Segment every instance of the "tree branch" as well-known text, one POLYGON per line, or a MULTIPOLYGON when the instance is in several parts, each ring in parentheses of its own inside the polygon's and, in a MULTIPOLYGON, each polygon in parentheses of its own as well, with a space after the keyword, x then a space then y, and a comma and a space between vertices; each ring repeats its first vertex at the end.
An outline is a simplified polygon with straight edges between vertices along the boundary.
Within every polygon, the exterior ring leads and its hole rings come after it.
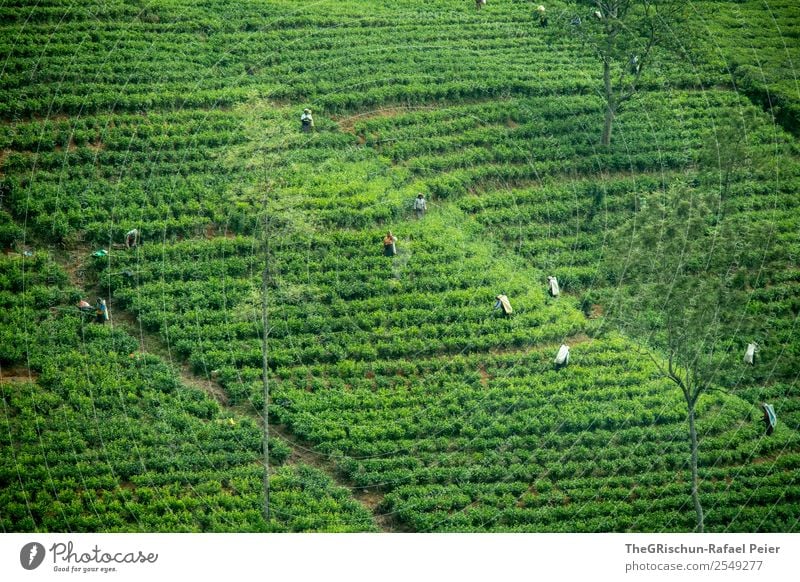
POLYGON ((703 392, 720 392, 730 396, 734 394, 732 393, 726 389, 714 386, 709 385, 705 387, 704 387, 702 391, 703 392))
POLYGON ((665 376, 669 375, 664 371, 664 370, 662 366, 656 358, 655 358, 650 350, 645 349, 645 352, 651 360, 656 366, 661 374, 665 376))
MULTIPOLYGON (((655 37, 651 34, 647 44, 640 58, 637 70, 633 76, 628 91, 619 97, 618 104, 624 103, 633 97, 633 96, 637 91, 637 85, 644 69, 649 63, 648 59, 651 51, 657 43, 655 37)), ((621 74, 619 85, 621 86, 624 73, 624 67, 622 76, 621 74)))
MULTIPOLYGON (((680 377, 677 370, 674 365, 674 351, 670 348, 668 360, 668 371, 665 376, 674 382, 681 390, 688 403, 690 399, 690 395, 683 380, 680 377)), ((659 368, 663 374, 663 369, 659 366, 659 368)), ((652 355, 650 359, 653 359, 652 355)))

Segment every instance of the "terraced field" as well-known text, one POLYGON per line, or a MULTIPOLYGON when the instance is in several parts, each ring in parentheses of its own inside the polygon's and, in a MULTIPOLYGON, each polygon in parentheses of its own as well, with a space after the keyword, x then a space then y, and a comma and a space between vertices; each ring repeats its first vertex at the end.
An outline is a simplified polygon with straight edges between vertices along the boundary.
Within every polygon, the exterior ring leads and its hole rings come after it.
POLYGON ((701 193, 723 190, 725 213, 764 237, 743 259, 749 311, 763 319, 756 338, 729 334, 743 346, 757 338, 762 348, 754 369, 732 360, 724 392, 711 392, 699 402, 700 488, 708 531, 797 531, 800 490, 798 414, 797 157, 791 106, 765 112, 759 95, 778 86, 782 98, 797 104, 781 67, 798 49, 787 41, 796 27, 792 3, 776 4, 771 14, 757 3, 698 3, 686 34, 714 30, 716 42, 687 43, 686 61, 661 52, 644 78, 643 92, 617 118, 611 148, 597 146, 602 126, 599 65, 568 22, 585 7, 554 3, 550 28, 535 27, 530 3, 498 0, 478 13, 469 2, 370 1, 306 3, 268 2, 46 3, 0 6, 3 44, 0 243, 10 250, 3 260, 2 380, 4 436, 0 496, 12 509, 2 521, 4 531, 582 531, 692 531, 695 526, 690 490, 685 402, 640 349, 640 338, 621 336, 601 316, 617 285, 609 258, 612 240, 672 184, 681 182, 701 193), (266 290, 271 419, 284 439, 271 434, 274 516, 268 523, 261 515, 264 300, 266 290), (747 119, 744 153, 729 174, 715 145, 729 119, 747 119), (82 323, 73 304, 88 294, 109 299, 112 326, 82 323), (760 64, 769 75, 742 92, 729 63, 747 64, 778 45, 760 64), (772 401, 780 422, 773 436, 764 436, 757 406, 772 401), (501 291, 511 298, 514 317, 502 318, 491 306, 501 291), (388 229, 398 236, 398 256, 383 257, 381 240, 388 229), (556 370, 552 360, 562 342, 572 346, 570 366, 556 370), (428 195, 429 211, 417 221, 410 208, 417 191, 428 195), (316 131, 299 132, 299 111, 314 107, 316 131), (546 276, 556 274, 565 293, 555 300, 546 294, 546 276), (120 244, 129 228, 140 228, 142 245, 132 250, 120 244), (744 29, 753 47, 736 42, 744 29))
POLYGON ((31 361, 31 367, 4 369, 0 379, 3 401, 3 424, 0 469, 3 531, 369 531, 376 528, 368 512, 319 470, 298 463, 284 464, 291 451, 279 437, 270 441, 270 455, 276 469, 272 482, 273 520, 267 524, 262 517, 261 430, 252 418, 221 408, 217 402, 195 387, 183 385, 176 373, 157 356, 138 351, 137 341, 126 333, 91 323, 89 316, 73 313, 65 307, 81 295, 69 285, 62 269, 39 253, 28 261, 5 258, 0 273, 3 312, 2 361, 31 361))

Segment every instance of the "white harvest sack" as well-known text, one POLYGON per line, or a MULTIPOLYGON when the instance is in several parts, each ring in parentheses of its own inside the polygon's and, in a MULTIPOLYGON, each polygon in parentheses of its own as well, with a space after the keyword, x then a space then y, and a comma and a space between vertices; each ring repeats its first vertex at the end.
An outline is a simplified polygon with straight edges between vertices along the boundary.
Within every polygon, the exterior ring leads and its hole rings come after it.
POLYGON ((551 296, 555 297, 559 295, 560 291, 558 282, 556 277, 552 276, 547 277, 549 289, 551 296))
POLYGON ((753 365, 754 363, 754 354, 758 351, 757 344, 753 343, 749 343, 744 357, 744 362, 753 365))

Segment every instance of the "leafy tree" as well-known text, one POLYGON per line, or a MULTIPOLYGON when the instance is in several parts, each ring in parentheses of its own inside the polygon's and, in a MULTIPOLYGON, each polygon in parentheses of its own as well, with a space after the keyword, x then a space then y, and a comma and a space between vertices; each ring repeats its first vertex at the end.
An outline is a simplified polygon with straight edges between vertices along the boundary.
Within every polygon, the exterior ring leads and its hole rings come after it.
POLYGON ((685 4, 671 0, 584 0, 582 4, 588 4, 593 11, 591 16, 574 25, 578 33, 591 48, 601 62, 603 74, 603 95, 605 102, 605 117, 601 143, 606 146, 610 144, 614 118, 621 109, 637 92, 642 74, 653 62, 654 49, 659 46, 666 46, 672 42, 676 26, 683 18, 682 14, 685 4))
POLYGON ((619 280, 606 317, 641 345, 663 375, 680 390, 686 403, 691 457, 691 494, 697 516, 697 530, 703 532, 703 513, 698 490, 698 441, 695 419, 698 398, 715 388, 725 369, 736 358, 731 339, 725 339, 730 329, 747 327, 745 292, 735 284, 739 267, 738 257, 743 235, 735 232, 733 222, 724 220, 718 195, 702 194, 682 183, 669 187, 660 200, 652 201, 616 234, 614 271, 619 280), (657 354, 666 354, 666 361, 657 354))

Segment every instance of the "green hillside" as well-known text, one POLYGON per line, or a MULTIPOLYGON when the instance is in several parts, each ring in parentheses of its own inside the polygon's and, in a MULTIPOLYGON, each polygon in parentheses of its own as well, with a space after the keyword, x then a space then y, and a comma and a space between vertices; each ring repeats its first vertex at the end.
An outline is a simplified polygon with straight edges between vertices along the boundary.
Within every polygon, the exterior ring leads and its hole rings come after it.
POLYGON ((0 466, 0 522, 4 531, 340 531, 582 532, 695 530, 686 404, 679 390, 658 371, 667 354, 646 355, 647 338, 627 335, 604 315, 636 281, 619 282, 619 241, 636 229, 644 212, 676 190, 717 200, 717 217, 737 235, 708 255, 708 264, 735 265, 735 290, 747 300, 723 314, 719 382, 698 400, 699 488, 707 532, 797 532, 800 515, 800 340, 798 87, 793 63, 800 62, 800 9, 792 2, 698 2, 673 34, 679 46, 659 47, 641 77, 640 91, 616 117, 611 146, 598 145, 603 126, 602 67, 572 18, 591 24, 589 4, 549 4, 549 27, 538 27, 533 2, 492 0, 479 12, 469 0, 114 2, 10 4, 0 7, 0 43, 6 56, 0 75, 0 299, 0 387, 3 396, 0 466), (271 490, 269 522, 263 516, 264 300, 267 307, 271 490), (102 327, 74 307, 79 298, 107 298, 112 320, 102 327), (760 403, 773 404, 779 425, 765 436, 760 403), (507 319, 491 308, 498 293, 509 295, 515 314, 507 319), (398 237, 396 257, 384 257, 381 241, 388 229, 398 237), (313 108, 316 130, 302 133, 298 117, 305 107, 313 108), (561 343, 571 347, 570 365, 558 370, 552 362, 561 343), (426 216, 416 219, 410 205, 419 191, 429 199, 426 216), (755 340, 761 347, 754 367, 742 363, 745 346, 755 340), (126 250, 124 234, 139 228, 142 245, 126 250), (562 296, 547 295, 548 275, 559 277, 562 296))

